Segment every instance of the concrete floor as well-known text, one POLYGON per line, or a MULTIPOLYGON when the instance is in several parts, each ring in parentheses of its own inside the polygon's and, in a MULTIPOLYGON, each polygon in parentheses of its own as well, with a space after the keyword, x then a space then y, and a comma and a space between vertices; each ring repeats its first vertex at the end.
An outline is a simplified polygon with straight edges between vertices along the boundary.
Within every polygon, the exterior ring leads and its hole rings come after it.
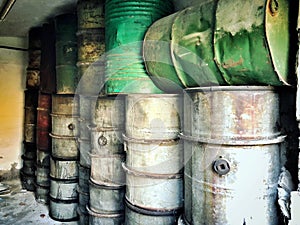
POLYGON ((38 225, 55 225, 70 224, 68 223, 64 223, 55 221, 50 218, 48 212, 48 206, 42 203, 38 203, 35 199, 34 192, 30 192, 23 189, 22 188, 20 180, 15 180, 9 181, 3 181, 2 183, 10 186, 11 193, 4 195, 0 195, 0 225, 25 225, 29 224, 38 225))

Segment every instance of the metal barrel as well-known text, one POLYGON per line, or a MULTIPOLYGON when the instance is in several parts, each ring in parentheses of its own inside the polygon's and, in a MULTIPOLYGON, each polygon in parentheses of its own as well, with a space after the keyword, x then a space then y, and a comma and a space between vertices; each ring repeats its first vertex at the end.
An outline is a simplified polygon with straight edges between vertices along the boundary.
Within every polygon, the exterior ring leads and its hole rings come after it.
POLYGON ((36 165, 36 169, 35 173, 36 179, 36 184, 43 187, 48 187, 49 189, 50 183, 50 167, 44 167, 40 165, 36 165))
POLYGON ((182 136, 185 142, 185 157, 189 159, 185 173, 185 217, 189 223, 197 225, 206 224, 278 224, 277 209, 276 202, 278 181, 280 170, 280 165, 279 144, 285 139, 282 137, 272 139, 244 141, 237 143, 226 144, 214 143, 214 139, 209 142, 205 142, 186 136, 182 136), (249 175, 249 168, 251 168, 251 175, 249 175))
POLYGON ((103 28, 105 24, 104 21, 104 5, 105 1, 104 0, 100 1, 96 0, 78 0, 77 5, 78 29, 86 29, 99 28, 103 28))
POLYGON ((177 91, 182 88, 212 85, 241 85, 258 84, 279 86, 288 84, 291 80, 288 70, 288 60, 290 40, 289 35, 289 1, 254 1, 249 0, 242 2, 225 0, 227 1, 210 1, 195 5, 182 10, 171 16, 163 18, 155 22, 148 30, 145 36, 143 50, 145 65, 155 84, 164 91, 177 91), (279 51, 279 48, 286 51, 279 51), (281 27, 284 29, 275 29, 281 27))
POLYGON ((37 184, 35 186, 35 197, 37 202, 45 204, 49 204, 49 187, 41 186, 37 184))
POLYGON ((79 200, 65 200, 55 199, 51 197, 49 197, 50 201, 49 202, 49 216, 53 219, 57 221, 66 222, 70 222, 75 221, 77 222, 73 225, 77 224, 78 219, 77 210, 78 203, 76 202, 79 200))
POLYGON ((29 175, 33 175, 34 177, 36 168, 35 163, 35 159, 32 159, 28 158, 24 155, 21 156, 23 163, 22 172, 23 170, 24 174, 29 175))
POLYGON ((52 94, 52 113, 56 114, 73 115, 79 115, 79 101, 78 96, 70 94, 52 94))
POLYGON ((89 214, 89 223, 95 225, 101 225, 103 224, 108 225, 112 225, 123 224, 125 217, 124 219, 124 214, 116 213, 111 214, 97 213, 93 211, 87 205, 87 210, 89 214))
POLYGON ((123 169, 122 168, 122 164, 125 160, 125 154, 102 155, 96 155, 92 154, 90 155, 91 159, 91 174, 90 178, 94 183, 102 185, 111 186, 121 186, 125 185, 125 174, 123 169))
POLYGON ((82 119, 80 115, 80 118, 78 118, 79 124, 79 137, 84 140, 90 140, 91 138, 90 129, 89 131, 88 125, 89 127, 91 123, 90 120, 82 119))
POLYGON ((126 173, 126 192, 125 196, 128 201, 132 204, 141 208, 150 210, 165 211, 177 210, 183 207, 183 174, 158 174, 142 172, 134 170, 127 167, 123 162, 122 166, 126 173))
POLYGON ((85 192, 89 192, 89 184, 90 172, 90 168, 85 167, 80 164, 78 166, 79 177, 79 181, 78 183, 81 189, 85 192))
POLYGON ((90 194, 89 206, 92 211, 99 213, 109 214, 116 213, 124 213, 124 204, 125 186, 115 187, 117 186, 111 186, 101 185, 97 184, 90 180, 90 190, 89 194, 90 194))
POLYGON ((156 140, 175 139, 177 138, 181 128, 182 117, 181 106, 182 99, 180 95, 166 94, 132 94, 127 96, 126 97, 126 125, 125 129, 126 131, 126 136, 130 138, 149 140, 156 140))
POLYGON ((77 203, 79 203, 78 207, 82 209, 80 210, 85 213, 87 213, 86 206, 87 205, 89 204, 90 196, 89 191, 87 190, 83 190, 83 188, 81 188, 78 184, 77 186, 78 198, 79 202, 77 203))
POLYGON ((78 159, 79 155, 79 148, 78 144, 77 137, 73 136, 68 137, 64 136, 59 136, 51 133, 49 134, 52 139, 52 152, 51 154, 55 157, 59 157, 67 159, 78 159))
POLYGON ((35 182, 36 178, 35 175, 31 175, 27 174, 23 171, 23 169, 20 170, 20 175, 22 187, 28 191, 35 191, 35 182))
POLYGON ((56 114, 52 113, 51 115, 52 121, 52 133, 59 136, 64 136, 73 137, 71 136, 78 137, 79 135, 79 122, 78 120, 79 116, 70 115, 56 114))
POLYGON ((98 98, 92 101, 96 101, 95 106, 95 110, 93 111, 92 118, 92 124, 96 125, 96 128, 100 128, 101 129, 105 128, 120 129, 124 128, 125 124, 125 102, 124 97, 120 96, 117 97, 113 96, 98 96, 98 98))
POLYGON ((175 225, 176 223, 179 212, 175 210, 167 211, 154 211, 148 210, 132 205, 129 201, 125 200, 125 206, 126 204, 125 213, 125 225, 136 225, 140 224, 147 225, 157 224, 170 225, 175 225))
POLYGON ((107 154, 107 155, 112 154, 120 154, 124 153, 124 148, 123 143, 122 132, 125 130, 110 129, 112 128, 105 129, 95 128, 95 127, 90 129, 91 131, 91 153, 96 155, 107 154))
POLYGON ((162 174, 172 174, 179 173, 183 168, 183 146, 182 142, 178 139, 172 140, 145 140, 129 138, 124 135, 123 137, 125 142, 126 160, 126 166, 141 172, 149 173, 162 174))
POLYGON ((77 213, 79 217, 79 224, 84 225, 89 225, 89 214, 85 212, 79 207, 77 209, 77 213))
POLYGON ((25 102, 24 111, 24 129, 23 133, 24 141, 28 143, 36 143, 36 133, 37 115, 38 95, 38 90, 34 90, 30 89, 32 90, 25 90, 24 93, 25 102))
POLYGON ((220 140, 221 142, 239 140, 245 140, 268 139, 278 136, 280 132, 279 101, 279 94, 276 88, 268 86, 229 86, 223 87, 219 86, 217 87, 207 87, 186 89, 184 96, 184 134, 195 137, 220 140))
POLYGON ((63 180, 71 180, 78 179, 79 174, 78 169, 77 161, 75 160, 64 159, 60 158, 56 158, 52 156, 50 159, 50 176, 53 178, 63 180))
POLYGON ((40 70, 36 69, 28 68, 26 70, 26 88, 31 89, 38 89, 40 86, 40 70))
POLYGON ((24 150, 23 154, 26 159, 28 159, 35 160, 37 156, 37 149, 35 144, 33 143, 31 143, 23 142, 23 146, 24 150))
POLYGON ((158 0, 154 1, 128 1, 112 0, 105 3, 105 28, 106 38, 107 63, 105 75, 107 80, 105 89, 107 94, 130 93, 162 93, 162 91, 156 87, 148 76, 144 68, 144 64, 142 56, 142 40, 149 26, 156 20, 171 13, 172 11, 172 5, 171 1, 162 1, 158 0))
POLYGON ((56 40, 55 44, 56 54, 56 93, 61 94, 74 94, 76 90, 78 82, 78 77, 76 64, 77 58, 77 43, 76 32, 77 18, 75 14, 62 14, 54 18, 55 22, 55 26, 56 40))
POLYGON ((90 168, 91 166, 91 161, 90 157, 91 149, 90 139, 84 139, 78 138, 79 146, 79 156, 80 164, 85 167, 90 168))
POLYGON ((41 39, 41 47, 42 53, 41 51, 40 72, 40 91, 44 93, 51 94, 52 94, 56 92, 56 72, 55 68, 56 64, 56 57, 55 38, 55 34, 54 21, 52 20, 47 23, 43 24, 43 31, 41 39))
POLYGON ((42 150, 50 150, 51 148, 51 139, 49 133, 49 131, 48 130, 44 130, 38 127, 36 129, 36 139, 37 147, 42 150))
POLYGON ((49 194, 51 198, 63 200, 78 200, 78 193, 76 187, 77 189, 78 180, 70 179, 66 180, 56 179, 52 177, 50 179, 50 192, 49 194))
POLYGON ((41 39, 42 31, 42 27, 33 27, 29 29, 28 36, 28 48, 31 49, 40 49, 41 47, 41 39))
POLYGON ((94 112, 96 102, 95 100, 95 96, 94 98, 91 96, 79 95, 79 114, 81 119, 87 121, 91 122, 90 121, 92 117, 93 112, 94 112))

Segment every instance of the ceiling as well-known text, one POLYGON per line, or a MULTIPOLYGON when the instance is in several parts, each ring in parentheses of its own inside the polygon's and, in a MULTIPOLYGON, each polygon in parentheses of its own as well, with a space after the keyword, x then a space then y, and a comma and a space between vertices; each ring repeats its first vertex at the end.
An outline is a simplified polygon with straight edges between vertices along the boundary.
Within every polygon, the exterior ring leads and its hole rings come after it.
MULTIPOLYGON (((30 28, 33 27, 40 26, 44 23, 52 19, 57 15, 68 12, 72 12, 76 10, 77 0, 16 0, 16 1, 4 21, 0 21, 0 36, 21 37, 26 37, 30 28)), ((5 0, 0 0, 0 5, 2 5, 5 0)))

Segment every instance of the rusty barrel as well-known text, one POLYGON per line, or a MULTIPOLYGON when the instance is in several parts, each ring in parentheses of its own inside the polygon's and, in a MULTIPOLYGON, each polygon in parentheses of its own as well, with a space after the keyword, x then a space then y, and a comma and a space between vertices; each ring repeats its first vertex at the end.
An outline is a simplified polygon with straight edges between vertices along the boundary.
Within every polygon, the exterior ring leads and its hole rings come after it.
POLYGON ((55 45, 56 53, 56 93, 61 94, 74 94, 76 90, 78 81, 77 69, 76 65, 77 57, 77 43, 76 32, 77 18, 75 14, 63 14, 59 15, 54 18, 56 39, 55 45))
POLYGON ((176 224, 177 219, 179 212, 180 211, 154 211, 148 210, 132 205, 129 201, 125 200, 125 206, 126 204, 125 213, 125 225, 132 225, 139 224, 148 225, 157 224, 172 225, 176 224))
POLYGON ((51 149, 51 140, 49 134, 51 130, 51 119, 50 115, 52 104, 51 94, 47 94, 45 93, 39 92, 38 100, 37 115, 37 122, 36 139, 37 147, 38 149, 49 150, 51 149))
POLYGON ((32 143, 24 141, 23 144, 24 151, 21 157, 22 161, 22 167, 20 171, 20 176, 22 184, 22 187, 29 191, 34 191, 35 189, 35 179, 36 181, 35 173, 36 167, 35 163, 37 155, 35 143, 32 143))
POLYGON ((103 28, 105 24, 104 21, 104 5, 105 1, 104 0, 100 1, 96 0, 78 0, 77 5, 78 29, 94 29, 103 28))
POLYGON ((148 30, 144 39, 143 54, 146 68, 156 85, 164 91, 179 91, 183 88, 228 84, 233 85, 270 85, 279 86, 288 84, 294 80, 289 74, 290 29, 289 20, 289 2, 284 0, 280 1, 254 1, 248 0, 242 2, 225 0, 227 1, 211 1, 189 7, 169 16, 156 21, 148 30), (281 49, 286 49, 282 53, 281 49))
POLYGON ((108 225, 123 224, 124 222, 124 214, 122 213, 114 213, 110 214, 100 213, 95 212, 88 207, 90 206, 87 206, 87 212, 88 210, 90 224, 97 225, 101 225, 103 224, 108 225))
POLYGON ((107 80, 105 90, 107 94, 117 94, 121 93, 125 94, 130 93, 162 93, 162 91, 155 86, 144 69, 144 64, 142 56, 142 40, 148 28, 154 21, 171 13, 172 11, 172 5, 171 1, 163 1, 159 0, 151 1, 127 1, 114 0, 106 2, 105 6, 105 14, 106 52, 107 64, 105 74, 107 80))
POLYGON ((38 96, 38 91, 36 90, 25 90, 24 92, 25 98, 24 117, 24 141, 28 143, 36 143, 36 136, 37 116, 38 96))
POLYGON ((127 96, 126 97, 126 126, 125 128, 126 132, 126 136, 130 138, 150 140, 155 140, 174 139, 178 138, 181 127, 182 120, 181 115, 182 98, 178 95, 174 94, 132 94, 127 96))
POLYGON ((29 89, 39 89, 40 83, 40 70, 36 69, 28 68, 26 70, 26 88, 29 89))
POLYGON ((185 122, 184 133, 180 137, 184 142, 184 160, 185 164, 184 173, 185 198, 184 217, 188 224, 198 225, 203 224, 278 224, 276 201, 278 180, 280 171, 280 144, 284 141, 284 137, 280 135, 278 124, 279 120, 279 104, 278 93, 275 88, 267 86, 232 86, 228 87, 193 88, 185 90, 184 103, 184 114, 185 122))

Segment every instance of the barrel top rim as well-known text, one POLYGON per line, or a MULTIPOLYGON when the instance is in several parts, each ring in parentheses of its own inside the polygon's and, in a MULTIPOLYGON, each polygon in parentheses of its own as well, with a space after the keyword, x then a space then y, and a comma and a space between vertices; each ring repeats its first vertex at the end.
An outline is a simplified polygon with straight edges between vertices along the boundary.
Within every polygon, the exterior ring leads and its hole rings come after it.
POLYGON ((184 89, 184 92, 192 93, 193 92, 205 92, 224 91, 256 91, 254 90, 261 91, 276 91, 278 88, 274 86, 251 86, 245 85, 247 86, 216 86, 204 87, 200 87, 188 88, 184 89))

